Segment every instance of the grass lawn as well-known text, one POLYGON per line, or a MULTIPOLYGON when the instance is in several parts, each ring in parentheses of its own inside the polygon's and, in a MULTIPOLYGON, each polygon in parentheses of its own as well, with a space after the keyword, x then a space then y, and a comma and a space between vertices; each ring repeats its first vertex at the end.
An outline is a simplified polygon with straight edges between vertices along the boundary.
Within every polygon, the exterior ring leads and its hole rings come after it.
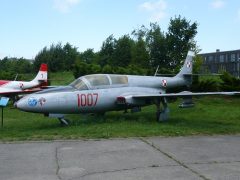
POLYGON ((240 112, 239 108, 240 102, 240 98, 224 97, 206 97, 199 99, 195 99, 196 104, 195 108, 181 109, 178 108, 179 101, 171 104, 170 105, 171 112, 169 121, 162 123, 156 122, 155 117, 155 106, 151 106, 143 108, 142 112, 123 114, 122 111, 118 112, 107 112, 104 117, 92 115, 69 115, 68 118, 71 119, 71 125, 67 127, 61 127, 57 119, 44 117, 40 114, 26 113, 9 107, 4 110, 4 127, 0 129, 0 141, 25 140, 41 140, 64 139, 95 138, 127 137, 150 136, 180 136, 193 135, 232 134, 240 133, 240 112))
POLYGON ((72 72, 57 72, 53 73, 49 73, 49 77, 51 84, 51 85, 55 86, 66 85, 70 84, 71 82, 75 80, 75 79, 72 72))

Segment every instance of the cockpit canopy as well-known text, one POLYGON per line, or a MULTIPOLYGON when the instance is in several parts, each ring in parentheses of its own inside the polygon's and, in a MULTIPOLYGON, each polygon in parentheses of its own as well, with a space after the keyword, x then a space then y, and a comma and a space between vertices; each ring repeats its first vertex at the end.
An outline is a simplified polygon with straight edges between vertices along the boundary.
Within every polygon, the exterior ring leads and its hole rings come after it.
POLYGON ((94 89, 99 88, 97 89, 104 88, 113 87, 119 85, 127 85, 128 83, 128 77, 125 75, 100 74, 96 74, 92 75, 89 75, 83 76, 77 79, 70 84, 70 86, 74 87, 76 89, 81 90, 94 89))

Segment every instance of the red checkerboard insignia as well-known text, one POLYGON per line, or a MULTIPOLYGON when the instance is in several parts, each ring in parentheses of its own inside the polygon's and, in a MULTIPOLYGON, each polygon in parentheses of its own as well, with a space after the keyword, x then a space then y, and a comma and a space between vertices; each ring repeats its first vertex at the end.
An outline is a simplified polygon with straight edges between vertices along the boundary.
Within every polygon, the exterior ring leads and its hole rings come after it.
POLYGON ((162 82, 162 86, 165 87, 167 86, 167 80, 163 79, 162 82))
POLYGON ((191 66, 191 62, 187 62, 187 68, 190 68, 191 66))

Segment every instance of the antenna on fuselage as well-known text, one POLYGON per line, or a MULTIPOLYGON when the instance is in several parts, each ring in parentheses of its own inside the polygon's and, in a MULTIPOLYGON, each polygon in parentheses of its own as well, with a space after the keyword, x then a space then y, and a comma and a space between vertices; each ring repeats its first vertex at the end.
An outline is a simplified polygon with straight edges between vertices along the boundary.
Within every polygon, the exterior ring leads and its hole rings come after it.
POLYGON ((159 65, 158 65, 155 72, 154 76, 157 76, 158 68, 159 70, 159 65))
POLYGON ((18 76, 18 75, 17 73, 14 79, 14 81, 16 81, 18 76))

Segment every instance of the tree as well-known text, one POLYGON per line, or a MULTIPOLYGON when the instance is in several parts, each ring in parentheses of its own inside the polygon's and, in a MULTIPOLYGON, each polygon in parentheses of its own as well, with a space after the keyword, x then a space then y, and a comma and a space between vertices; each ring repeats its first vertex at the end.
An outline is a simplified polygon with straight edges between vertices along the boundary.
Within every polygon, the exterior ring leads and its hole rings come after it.
POLYGON ((127 33, 116 40, 112 34, 104 41, 99 52, 96 52, 92 49, 88 49, 82 52, 78 52, 76 47, 74 47, 68 43, 63 46, 61 43, 51 45, 50 48, 45 47, 36 55, 34 63, 35 69, 38 69, 41 63, 48 63, 50 71, 61 71, 74 69, 74 73, 77 77, 84 74, 105 72, 118 73, 145 74, 152 75, 158 65, 161 73, 164 72, 173 73, 178 71, 187 53, 190 49, 198 53, 199 49, 194 38, 197 33, 197 23, 189 21, 185 18, 179 17, 171 18, 167 32, 163 32, 158 23, 150 23, 150 27, 141 26, 140 28, 133 30, 130 37, 127 33))
MULTIPOLYGON (((199 81, 199 77, 200 76, 196 75, 192 77, 192 88, 191 86, 192 91, 198 91, 198 89, 200 89, 204 91, 205 89, 199 86, 202 86, 203 84, 203 86, 211 84, 211 85, 215 85, 216 84, 207 81, 204 83, 205 82, 201 82, 199 81)), ((202 56, 198 55, 196 55, 193 60, 193 74, 200 74, 201 68, 203 63, 203 59, 202 56)), ((212 89, 214 88, 209 88, 212 89)))
POLYGON ((161 30, 160 26, 156 23, 151 23, 150 26, 150 28, 147 33, 146 38, 147 45, 150 53, 150 63, 152 67, 152 68, 156 68, 158 65, 162 68, 168 68, 169 66, 169 64, 167 56, 167 48, 166 39, 164 34, 161 30))
POLYGON ((170 18, 170 23, 168 28, 168 32, 166 34, 166 38, 167 44, 168 54, 170 61, 171 66, 178 67, 178 69, 181 65, 181 62, 187 54, 187 52, 191 49, 197 51, 196 41, 195 43, 194 38, 196 36, 197 32, 197 28, 198 24, 196 22, 192 23, 185 18, 183 18, 179 15, 180 16, 173 18, 175 19, 170 18))
POLYGON ((141 39, 145 41, 147 33, 149 30, 143 25, 138 29, 136 29, 132 31, 132 35, 138 40, 141 39))
POLYGON ((64 59, 65 61, 65 54, 63 50, 63 47, 61 43, 59 43, 55 45, 53 44, 51 45, 49 50, 49 54, 51 58, 48 60, 48 64, 49 68, 52 72, 55 72, 64 70, 65 66, 64 59))
POLYGON ((48 63, 50 57, 50 53, 49 55, 46 45, 42 50, 39 51, 41 52, 37 52, 39 53, 35 56, 34 63, 34 69, 37 70, 38 68, 39 66, 40 68, 41 63, 48 63))
POLYGON ((99 57, 98 62, 102 67, 108 64, 111 64, 113 61, 113 57, 114 59, 113 55, 116 47, 115 48, 116 44, 116 39, 112 36, 114 35, 110 35, 103 43, 99 53, 99 57))
POLYGON ((77 78, 84 75, 88 74, 88 73, 90 70, 90 65, 84 62, 80 61, 78 61, 78 63, 77 61, 73 67, 73 73, 75 78, 77 78))
POLYGON ((125 35, 121 37, 116 41, 115 51, 114 49, 113 55, 113 59, 111 63, 111 65, 116 66, 124 67, 128 66, 131 62, 132 58, 132 47, 134 43, 134 41, 128 36, 130 35, 125 35))
POLYGON ((17 74, 28 73, 32 73, 33 71, 33 64, 32 66, 31 61, 23 58, 19 58, 5 57, 0 62, 0 71, 3 71, 11 73, 16 75, 17 74))
POLYGON ((141 38, 138 39, 138 40, 134 42, 132 50, 132 57, 131 64, 133 64, 143 68, 149 68, 150 63, 149 60, 150 59, 149 54, 147 50, 147 46, 145 41, 141 38))
POLYGON ((63 46, 64 56, 65 56, 64 59, 65 57, 64 62, 65 66, 64 70, 68 70, 67 71, 71 70, 71 69, 75 62, 76 58, 78 55, 79 54, 76 47, 74 47, 68 43, 67 43, 63 46))
MULTIPOLYGON (((100 65, 96 64, 91 64, 91 74, 97 74, 102 72, 102 69, 100 65)), ((89 74, 90 74, 90 73, 89 72, 89 74)))
POLYGON ((81 55, 79 55, 81 60, 86 63, 90 64, 95 62, 96 58, 96 54, 95 54, 93 49, 88 49, 83 52, 79 54, 81 55))
POLYGON ((220 76, 220 77, 222 81, 221 86, 221 90, 224 91, 239 91, 240 89, 240 79, 233 76, 229 73, 228 72, 224 72, 223 75, 220 76))
POLYGON ((79 54, 76 47, 74 47, 68 43, 67 43, 63 47, 61 43, 59 43, 55 45, 53 43, 50 47, 50 48, 45 47, 37 54, 35 58, 34 65, 35 69, 38 69, 41 63, 47 63, 49 67, 49 70, 53 72, 59 71, 70 70, 72 67, 75 61, 75 60, 79 54))
POLYGON ((102 70, 102 73, 110 74, 113 73, 112 67, 109 65, 105 65, 102 70))

